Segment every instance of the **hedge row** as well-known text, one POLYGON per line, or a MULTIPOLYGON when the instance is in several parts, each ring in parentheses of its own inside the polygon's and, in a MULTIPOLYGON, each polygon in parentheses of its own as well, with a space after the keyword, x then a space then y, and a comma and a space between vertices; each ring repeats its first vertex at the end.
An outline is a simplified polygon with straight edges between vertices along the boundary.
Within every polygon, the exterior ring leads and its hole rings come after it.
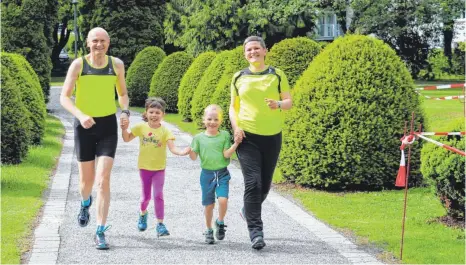
POLYGON ((154 46, 147 47, 140 52, 139 52, 129 68, 126 79, 128 92, 128 95, 130 99, 130 106, 136 106, 143 107, 149 91, 150 89, 151 79, 154 73, 158 66, 163 60, 166 56, 165 52, 161 48, 154 46))
POLYGON ((205 52, 196 57, 194 61, 182 78, 180 84, 178 91, 178 109, 180 114, 185 121, 192 121, 191 110, 192 105, 191 102, 195 91, 204 73, 215 58, 217 53, 213 52, 205 52))
POLYGON ((178 89, 183 76, 193 61, 193 57, 184 52, 176 52, 164 58, 158 67, 152 77, 150 88, 149 97, 160 97, 164 99, 167 104, 166 109, 167 112, 174 113, 178 112, 178 89))
POLYGON ((2 86, 1 93, 1 136, 2 140, 1 149, 1 162, 5 164, 18 164, 26 157, 28 150, 30 144, 40 144, 44 131, 46 109, 43 92, 40 84, 39 79, 27 61, 22 57, 18 55, 7 53, 1 53, 1 66, 2 70, 1 81, 2 86))

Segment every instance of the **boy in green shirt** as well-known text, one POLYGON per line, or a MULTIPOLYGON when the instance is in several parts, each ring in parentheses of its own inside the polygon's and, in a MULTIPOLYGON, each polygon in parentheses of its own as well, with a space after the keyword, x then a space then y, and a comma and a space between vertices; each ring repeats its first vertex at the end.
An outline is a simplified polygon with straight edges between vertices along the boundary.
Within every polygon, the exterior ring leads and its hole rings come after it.
POLYGON ((227 167, 230 162, 230 158, 238 146, 239 142, 236 142, 232 145, 230 141, 230 135, 227 131, 219 130, 222 120, 222 109, 217 105, 209 105, 204 111, 203 122, 206 128, 205 132, 200 133, 195 136, 191 144, 191 152, 189 153, 191 160, 195 160, 199 154, 202 169, 200 177, 200 181, 202 193, 202 203, 205 208, 205 219, 207 230, 204 234, 206 243, 211 244, 215 243, 212 226, 213 210, 215 206, 215 193, 219 202, 219 216, 215 223, 216 231, 216 236, 218 240, 223 240, 225 236, 225 229, 224 218, 226 214, 227 208, 230 175, 227 167))

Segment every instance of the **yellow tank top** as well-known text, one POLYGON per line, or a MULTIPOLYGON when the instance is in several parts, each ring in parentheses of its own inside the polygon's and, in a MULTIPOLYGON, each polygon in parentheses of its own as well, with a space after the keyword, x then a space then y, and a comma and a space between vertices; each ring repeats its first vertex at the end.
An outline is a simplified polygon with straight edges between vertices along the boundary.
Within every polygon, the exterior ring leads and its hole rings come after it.
POLYGON ((76 105, 83 113, 92 117, 104 117, 116 113, 115 94, 115 88, 117 80, 117 76, 113 65, 113 60, 111 56, 106 56, 108 60, 106 65, 100 68, 92 67, 85 57, 82 57, 82 69, 77 80, 76 101, 76 105))

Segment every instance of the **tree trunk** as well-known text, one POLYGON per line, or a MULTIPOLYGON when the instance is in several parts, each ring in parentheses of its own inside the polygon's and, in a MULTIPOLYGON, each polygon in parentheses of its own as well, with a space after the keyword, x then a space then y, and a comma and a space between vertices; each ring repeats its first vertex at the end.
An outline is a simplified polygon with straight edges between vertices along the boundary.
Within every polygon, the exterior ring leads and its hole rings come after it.
POLYGON ((452 55, 452 50, 451 45, 452 47, 453 33, 453 27, 454 21, 449 21, 445 23, 444 24, 443 28, 444 46, 444 54, 448 59, 449 65, 451 69, 452 66, 452 61, 451 63, 452 55))

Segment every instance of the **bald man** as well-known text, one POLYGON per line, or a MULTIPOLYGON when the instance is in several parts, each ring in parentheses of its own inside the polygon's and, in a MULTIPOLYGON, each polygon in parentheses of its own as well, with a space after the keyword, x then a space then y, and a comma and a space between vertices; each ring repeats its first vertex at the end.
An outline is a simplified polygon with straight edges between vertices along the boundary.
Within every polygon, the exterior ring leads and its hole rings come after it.
POLYGON ((87 39, 87 46, 90 50, 90 53, 73 61, 69 68, 60 97, 60 104, 74 116, 75 147, 78 164, 80 180, 80 192, 82 199, 78 216, 78 224, 82 227, 87 226, 90 218, 89 209, 93 202, 92 191, 95 179, 97 181, 96 214, 97 228, 95 236, 95 245, 97 249, 109 249, 104 233, 109 228, 105 226, 108 214, 110 199, 110 177, 117 145, 117 119, 116 115, 117 109, 115 102, 115 86, 118 94, 118 99, 121 110, 120 120, 129 118, 128 106, 129 102, 125 81, 125 71, 124 64, 120 59, 106 55, 110 44, 109 34, 102 28, 97 27, 90 30, 87 39), (76 89, 75 104, 71 98, 75 85, 76 89))

